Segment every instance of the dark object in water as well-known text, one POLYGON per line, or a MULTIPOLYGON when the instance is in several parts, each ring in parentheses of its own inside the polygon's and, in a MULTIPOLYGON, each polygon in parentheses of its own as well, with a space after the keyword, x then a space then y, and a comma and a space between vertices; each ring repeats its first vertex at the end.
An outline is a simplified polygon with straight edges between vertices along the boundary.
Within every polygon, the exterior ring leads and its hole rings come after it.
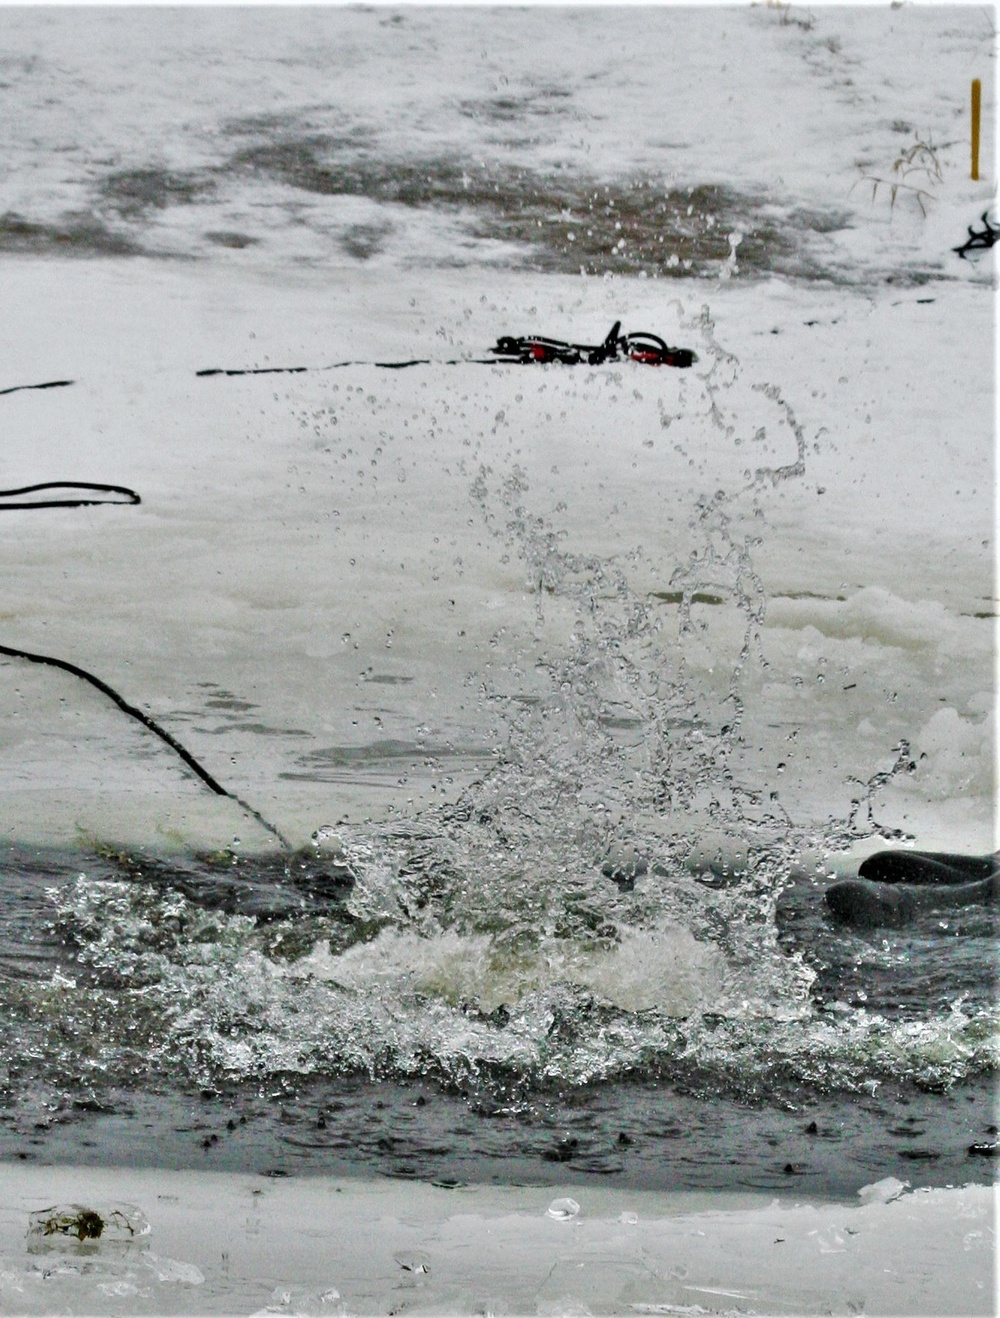
POLYGON ((826 903, 837 922, 859 928, 893 927, 898 928, 910 922, 919 912, 934 909, 951 909, 971 905, 988 904, 1000 898, 1000 869, 985 879, 957 884, 878 882, 861 878, 834 883, 825 893, 826 903))
POLYGON ((543 1151, 541 1156, 545 1161, 563 1163, 571 1161, 578 1151, 580 1141, 574 1137, 564 1137, 553 1146, 543 1151))
POLYGON ((967 252, 974 250, 981 250, 991 248, 1000 238, 1000 226, 993 226, 988 219, 988 210, 980 217, 984 226, 983 231, 976 231, 972 226, 968 226, 968 237, 963 244, 952 249, 963 259, 967 259, 967 252))
POLYGON ((894 883, 948 885, 959 885, 989 877, 1000 868, 1000 853, 989 855, 970 855, 897 850, 876 852, 864 860, 859 868, 859 878, 882 883, 894 883))
POLYGON ((254 917, 259 925, 293 916, 321 914, 353 922, 355 918, 345 910, 345 901, 357 881, 350 867, 328 858, 321 860, 303 851, 291 855, 263 856, 233 864, 233 857, 224 853, 218 857, 196 859, 185 865, 160 861, 150 856, 134 859, 122 857, 124 871, 131 876, 179 892, 196 908, 254 917))
POLYGON ((609 857, 601 864, 601 873, 615 883, 623 893, 634 891, 635 880, 648 872, 648 861, 643 857, 635 855, 631 848, 627 848, 609 857))
POLYGON ((651 365, 665 365, 683 368, 689 367, 698 359, 691 349, 671 347, 659 336, 645 332, 620 335, 621 321, 615 323, 601 345, 585 345, 562 341, 539 335, 518 336, 502 335, 491 350, 497 360, 524 364, 557 362, 568 365, 597 365, 608 361, 631 360, 651 365))

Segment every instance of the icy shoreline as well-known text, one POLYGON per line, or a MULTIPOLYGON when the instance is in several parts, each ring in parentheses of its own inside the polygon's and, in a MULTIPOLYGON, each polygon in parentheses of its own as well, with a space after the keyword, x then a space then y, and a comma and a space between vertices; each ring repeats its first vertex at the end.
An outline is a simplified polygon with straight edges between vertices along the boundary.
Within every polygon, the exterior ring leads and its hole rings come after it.
POLYGON ((35 1169, 6 1164, 0 1220, 0 1298, 9 1312, 297 1314, 379 1313, 630 1314, 990 1314, 995 1302, 993 1240, 994 1190, 984 1187, 905 1192, 898 1181, 873 1186, 853 1204, 732 1196, 612 1192, 471 1186, 449 1189, 391 1181, 285 1180, 207 1174, 61 1168, 35 1169), (28 1236, 30 1214, 73 1204, 109 1222, 104 1238, 78 1242, 68 1235, 28 1236), (129 1219, 136 1234, 117 1225, 129 1219))

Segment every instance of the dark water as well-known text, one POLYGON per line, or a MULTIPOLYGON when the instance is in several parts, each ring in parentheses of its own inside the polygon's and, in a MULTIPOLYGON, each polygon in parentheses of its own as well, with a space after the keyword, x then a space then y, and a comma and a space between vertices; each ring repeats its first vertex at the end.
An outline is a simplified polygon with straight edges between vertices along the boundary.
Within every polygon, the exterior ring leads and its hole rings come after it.
POLYGON ((996 1139, 996 1087, 987 1079, 940 1094, 905 1085, 878 1095, 806 1095, 781 1107, 709 1096, 693 1085, 643 1081, 538 1095, 516 1110, 482 1111, 462 1095, 427 1082, 375 1082, 350 1076, 334 1081, 288 1079, 267 1089, 243 1086, 201 1091, 113 1090, 100 1099, 65 1096, 42 1109, 21 1106, 0 1116, 0 1155, 4 1159, 56 1164, 240 1171, 271 1175, 383 1175, 443 1184, 472 1183, 551 1185, 593 1182, 642 1189, 758 1190, 852 1197, 861 1186, 890 1175, 919 1186, 991 1182, 996 1160, 986 1152, 996 1139))
MULTIPOLYGON (((366 1067, 356 1065, 359 1038, 335 1037, 339 1016, 318 1029, 316 986, 299 979, 294 993, 265 1002, 250 980, 255 956, 292 967, 319 941, 346 949, 379 937, 346 907, 355 881, 346 860, 314 854, 262 863, 218 857, 177 864, 130 856, 41 853, 4 849, 0 944, 0 1009, 2 1016, 0 1159, 256 1171, 271 1174, 385 1174, 433 1181, 553 1184, 593 1179, 639 1188, 784 1189, 847 1195, 882 1175, 938 1186, 991 1179, 998 1110, 985 1021, 992 1011, 996 916, 988 907, 930 913, 905 931, 848 932, 831 924, 821 903, 823 883, 805 875, 788 884, 777 905, 778 945, 812 969, 808 1030, 799 1052, 782 1046, 780 1022, 741 1031, 737 1022, 710 1015, 642 1023, 645 1049, 628 1051, 627 1013, 565 984, 544 1001, 545 1046, 470 1060, 436 1041, 431 1019, 442 1008, 425 997, 417 1007, 424 1054, 406 1053, 403 1033, 375 1041, 366 1067), (599 1081, 554 1074, 554 1065, 603 1047, 617 1049, 618 1073, 599 1081), (115 926, 115 955, 94 954, 104 934, 80 899, 80 883, 104 885, 103 915, 115 926), (207 994, 200 973, 213 967, 225 986, 226 943, 244 980, 207 994), (825 1033, 839 1036, 837 1049, 808 1051, 825 1033), (955 1029, 928 1031, 927 1022, 951 1013, 955 1029), (907 1058, 901 1043, 908 1033, 924 1043, 907 1058)), ((467 1001, 451 1008, 447 1028, 452 1037, 471 1021, 486 1039, 516 1028, 517 1004, 486 1011, 467 1001)), ((379 1018, 360 1000, 357 1021, 370 1033, 379 1018)))

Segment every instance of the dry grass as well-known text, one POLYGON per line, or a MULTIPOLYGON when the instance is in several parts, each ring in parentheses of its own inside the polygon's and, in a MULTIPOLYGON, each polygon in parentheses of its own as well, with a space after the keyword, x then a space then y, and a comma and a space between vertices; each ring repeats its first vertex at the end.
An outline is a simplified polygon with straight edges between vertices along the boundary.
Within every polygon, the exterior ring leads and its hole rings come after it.
POLYGON ((865 174, 862 181, 871 183, 873 204, 880 188, 888 190, 890 210, 894 209, 901 194, 911 197, 918 205, 922 214, 926 216, 927 206, 934 198, 933 189, 944 180, 937 150, 932 144, 919 140, 901 153, 891 167, 891 175, 888 179, 879 175, 865 174))

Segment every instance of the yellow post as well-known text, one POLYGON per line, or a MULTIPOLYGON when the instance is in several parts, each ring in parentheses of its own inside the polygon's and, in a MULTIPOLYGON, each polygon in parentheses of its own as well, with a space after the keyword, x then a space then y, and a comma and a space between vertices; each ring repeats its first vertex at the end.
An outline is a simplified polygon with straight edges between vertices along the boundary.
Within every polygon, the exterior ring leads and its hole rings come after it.
POLYGON ((974 182, 979 180, 980 115, 981 111, 981 83, 980 79, 973 79, 971 86, 971 178, 974 182))

